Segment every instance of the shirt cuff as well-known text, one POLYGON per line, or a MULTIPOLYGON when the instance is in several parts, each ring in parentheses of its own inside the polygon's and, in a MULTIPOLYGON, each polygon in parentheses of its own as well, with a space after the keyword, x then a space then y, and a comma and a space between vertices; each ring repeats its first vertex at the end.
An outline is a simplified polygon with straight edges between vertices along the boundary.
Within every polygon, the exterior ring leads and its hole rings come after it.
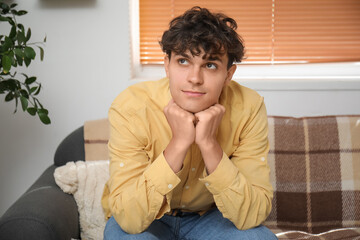
POLYGON ((160 194, 164 195, 164 196, 173 190, 181 181, 179 177, 175 174, 168 164, 162 152, 149 167, 149 168, 144 171, 144 175, 146 180, 150 182, 160 194))
POLYGON ((203 183, 204 183, 208 190, 214 195, 216 195, 228 188, 233 182, 237 175, 239 171, 238 169, 233 163, 227 156, 224 152, 223 156, 220 162, 215 170, 209 175, 207 174, 206 169, 204 167, 203 178, 198 179, 203 183))

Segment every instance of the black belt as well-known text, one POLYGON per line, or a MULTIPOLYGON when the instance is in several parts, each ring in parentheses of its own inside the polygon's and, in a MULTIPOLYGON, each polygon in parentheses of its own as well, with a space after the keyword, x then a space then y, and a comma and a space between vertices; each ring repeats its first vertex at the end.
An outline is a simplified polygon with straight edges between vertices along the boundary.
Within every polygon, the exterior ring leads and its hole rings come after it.
POLYGON ((185 212, 179 209, 173 209, 168 213, 167 214, 169 215, 179 217, 183 217, 191 215, 195 215, 199 213, 193 212, 185 212))

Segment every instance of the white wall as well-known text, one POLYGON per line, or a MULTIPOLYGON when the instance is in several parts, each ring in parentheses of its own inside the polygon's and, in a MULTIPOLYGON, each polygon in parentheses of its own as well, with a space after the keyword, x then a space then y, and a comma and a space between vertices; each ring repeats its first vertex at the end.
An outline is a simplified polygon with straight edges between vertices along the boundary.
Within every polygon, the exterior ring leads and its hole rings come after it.
MULTIPOLYGON (((103 118, 107 116, 108 107, 116 95, 132 83, 130 79, 129 42, 129 13, 127 0, 29 0, 25 1, 10 1, 19 3, 20 8, 28 10, 29 14, 19 19, 27 26, 32 28, 33 40, 41 40, 46 33, 47 39, 44 62, 37 61, 28 69, 23 70, 30 75, 36 75, 44 88, 40 96, 43 104, 49 109, 52 124, 48 126, 42 125, 38 119, 22 113, 20 109, 17 114, 13 116, 14 104, 3 103, 3 96, 0 97, 0 216, 24 192, 53 161, 54 151, 63 138, 87 120, 103 118)), ((336 114, 360 114, 360 90, 351 88, 346 90, 333 89, 324 91, 320 90, 263 90, 259 91, 265 98, 269 115, 290 115, 294 116, 336 114)), ((0 22, 0 32, 4 29, 4 24, 0 22)))
MULTIPOLYGON (((36 75, 44 87, 40 95, 40 100, 49 111, 52 124, 47 126, 43 125, 37 118, 29 116, 20 109, 17 114, 13 115, 15 103, 8 104, 3 101, 5 96, 0 95, 0 215, 24 192, 53 161, 53 157, 57 146, 66 135, 83 124, 87 120, 105 118, 109 107, 116 95, 129 85, 130 72, 129 59, 128 1, 124 0, 29 0, 25 1, 11 1, 19 4, 19 8, 28 10, 28 14, 18 19, 26 26, 31 27, 33 35, 32 41, 42 40, 46 34, 45 58, 43 62, 37 61, 29 69, 25 69, 25 73, 36 75)), ((0 29, 4 29, 4 23, 0 23, 0 29)))

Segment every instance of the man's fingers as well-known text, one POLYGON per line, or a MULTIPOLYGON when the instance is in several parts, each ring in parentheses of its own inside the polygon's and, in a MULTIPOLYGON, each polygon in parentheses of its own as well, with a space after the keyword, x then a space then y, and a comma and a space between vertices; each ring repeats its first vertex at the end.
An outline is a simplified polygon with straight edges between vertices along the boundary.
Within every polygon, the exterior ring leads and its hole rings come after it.
POLYGON ((164 112, 166 116, 171 116, 176 120, 184 121, 185 120, 187 122, 191 122, 195 123, 195 115, 183 109, 177 105, 173 99, 171 99, 168 104, 164 109, 164 112))
POLYGON ((196 121, 210 120, 210 119, 218 116, 222 116, 225 112, 225 107, 219 104, 216 104, 204 110, 195 114, 195 116, 198 120, 196 121))
POLYGON ((193 121, 195 128, 196 126, 199 121, 198 117, 194 115, 194 119, 193 121))

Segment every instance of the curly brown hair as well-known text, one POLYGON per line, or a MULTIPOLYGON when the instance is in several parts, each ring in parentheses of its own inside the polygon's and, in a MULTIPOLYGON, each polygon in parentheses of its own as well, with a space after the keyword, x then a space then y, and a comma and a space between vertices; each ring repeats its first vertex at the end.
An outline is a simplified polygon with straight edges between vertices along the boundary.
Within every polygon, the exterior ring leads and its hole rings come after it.
POLYGON ((235 20, 221 13, 212 13, 207 9, 196 6, 188 10, 182 15, 175 18, 169 23, 169 29, 164 32, 160 43, 163 52, 167 54, 170 59, 171 53, 182 54, 188 50, 190 50, 191 54, 198 56, 203 49, 205 53, 205 57, 209 55, 228 54, 228 67, 229 69, 234 62, 241 62, 244 56, 244 46, 242 38, 236 33, 237 25, 235 20))

